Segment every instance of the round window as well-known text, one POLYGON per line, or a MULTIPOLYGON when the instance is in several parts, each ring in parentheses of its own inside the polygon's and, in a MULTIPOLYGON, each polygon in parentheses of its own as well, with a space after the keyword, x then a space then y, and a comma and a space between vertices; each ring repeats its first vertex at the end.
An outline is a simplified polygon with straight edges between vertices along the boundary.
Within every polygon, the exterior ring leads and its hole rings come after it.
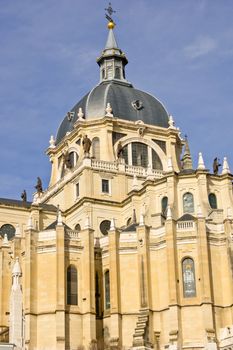
POLYGON ((101 222, 100 226, 100 230, 103 235, 107 235, 110 228, 111 222, 109 220, 105 220, 101 222))
POLYGON ((6 233, 9 241, 12 237, 16 236, 15 235, 15 230, 14 226, 13 226, 10 224, 5 224, 1 227, 0 232, 0 234, 3 238, 6 233))

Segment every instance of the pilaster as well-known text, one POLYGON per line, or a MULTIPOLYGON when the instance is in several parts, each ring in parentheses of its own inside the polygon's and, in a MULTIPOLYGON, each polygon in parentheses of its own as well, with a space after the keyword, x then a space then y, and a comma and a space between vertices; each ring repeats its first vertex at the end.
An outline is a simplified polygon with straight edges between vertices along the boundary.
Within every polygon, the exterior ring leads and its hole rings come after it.
POLYGON ((56 301, 57 299, 56 306, 56 349, 65 350, 65 293, 66 289, 65 278, 65 231, 64 226, 61 224, 56 226, 56 268, 56 301))
POLYGON ((96 339, 96 328, 95 305, 95 275, 94 252, 94 231, 90 228, 86 228, 80 232, 80 236, 82 241, 83 249, 82 265, 83 287, 82 296, 83 294, 83 305, 82 309, 83 313, 83 345, 88 348, 91 341, 96 339))
POLYGON ((204 217, 198 217, 197 222, 197 241, 199 262, 200 284, 201 289, 200 293, 201 293, 200 301, 202 305, 203 324, 203 328, 206 332, 207 346, 209 342, 212 343, 211 339, 215 338, 215 325, 213 313, 213 303, 211 290, 210 273, 210 260, 208 250, 208 244, 205 219, 204 217))
POLYGON ((37 231, 30 227, 25 232, 25 268, 24 279, 25 283, 24 290, 24 303, 25 325, 25 344, 27 345, 27 349, 30 350, 34 349, 37 345, 36 332, 36 325, 37 299, 37 291, 36 287, 37 279, 36 269, 37 265, 36 252, 36 239, 37 231))
POLYGON ((173 347, 176 348, 182 345, 182 328, 180 311, 178 306, 180 301, 179 291, 177 283, 178 279, 179 281, 178 268, 177 248, 176 239, 176 226, 175 222, 171 217, 171 215, 167 215, 167 219, 165 224, 166 246, 166 251, 168 271, 168 277, 169 299, 169 318, 170 322, 169 329, 170 327, 169 336, 169 347, 173 347))
POLYGON ((122 327, 121 322, 121 316, 120 311, 121 313, 120 289, 120 275, 119 252, 119 231, 114 228, 111 228, 108 234, 109 240, 109 253, 110 275, 110 293, 111 303, 110 301, 111 309, 111 330, 110 335, 111 333, 110 345, 111 349, 115 349, 120 346, 122 341, 121 328, 122 327))

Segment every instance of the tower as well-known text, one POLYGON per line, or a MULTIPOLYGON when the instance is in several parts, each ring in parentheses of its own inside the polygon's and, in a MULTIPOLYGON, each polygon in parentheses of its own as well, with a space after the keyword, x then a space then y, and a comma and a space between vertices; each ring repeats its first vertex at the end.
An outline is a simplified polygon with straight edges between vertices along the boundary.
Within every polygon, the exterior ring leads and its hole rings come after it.
MULTIPOLYGON (((3 268, 0 272, 0 290, 2 297, 0 307, 1 324, 7 327, 7 316, 11 276, 7 268, 11 262, 11 256, 19 256, 22 269, 22 296, 25 319, 25 334, 23 346, 29 349, 153 349, 228 349, 233 343, 232 231, 233 227, 232 214, 233 205, 232 190, 232 176, 226 161, 222 175, 213 174, 205 168, 201 153, 197 169, 193 166, 188 142, 181 137, 173 119, 159 100, 151 95, 135 88, 127 79, 126 68, 128 60, 116 41, 113 22, 111 17, 108 24, 108 38, 104 49, 97 61, 100 71, 100 83, 88 93, 65 115, 55 138, 51 137, 47 153, 51 163, 51 176, 48 188, 37 192, 32 203, 4 200, 0 201, 0 207, 4 225, 18 225, 17 236, 13 234, 0 240, 0 256, 3 268), (181 161, 184 145, 183 168, 181 161)), ((9 310, 12 317, 15 311, 9 310)))

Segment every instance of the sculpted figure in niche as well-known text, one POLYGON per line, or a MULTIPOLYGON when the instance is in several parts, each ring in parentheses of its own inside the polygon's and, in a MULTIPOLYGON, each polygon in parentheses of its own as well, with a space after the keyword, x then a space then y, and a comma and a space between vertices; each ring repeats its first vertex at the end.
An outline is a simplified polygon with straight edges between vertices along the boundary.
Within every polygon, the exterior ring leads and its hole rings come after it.
POLYGON ((38 194, 41 194, 43 191, 42 185, 42 181, 41 181, 40 177, 37 177, 37 183, 35 187, 37 191, 38 194))
POLYGON ((22 195, 21 193, 21 198, 23 202, 26 202, 27 201, 27 197, 26 190, 23 190, 22 195))
POLYGON ((87 135, 85 135, 82 142, 83 147, 84 151, 85 154, 89 154, 91 145, 92 143, 90 139, 89 139, 87 135))
POLYGON ((219 166, 221 166, 221 163, 220 165, 219 161, 217 157, 214 159, 213 166, 213 171, 216 176, 218 174, 219 166))
POLYGON ((69 153, 67 150, 65 153, 63 153, 64 164, 67 166, 65 167, 69 169, 72 168, 72 166, 69 153))
POLYGON ((123 154, 123 149, 121 141, 119 141, 117 148, 117 158, 122 158, 123 154))

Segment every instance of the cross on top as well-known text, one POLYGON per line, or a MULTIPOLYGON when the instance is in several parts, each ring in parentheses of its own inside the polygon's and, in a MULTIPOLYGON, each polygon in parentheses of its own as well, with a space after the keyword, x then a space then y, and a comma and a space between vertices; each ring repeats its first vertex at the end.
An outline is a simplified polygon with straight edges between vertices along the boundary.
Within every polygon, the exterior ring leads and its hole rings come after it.
POLYGON ((112 7, 111 2, 109 2, 109 4, 108 8, 105 8, 105 11, 107 11, 110 17, 111 16, 112 16, 113 13, 116 13, 116 11, 114 11, 112 7))

